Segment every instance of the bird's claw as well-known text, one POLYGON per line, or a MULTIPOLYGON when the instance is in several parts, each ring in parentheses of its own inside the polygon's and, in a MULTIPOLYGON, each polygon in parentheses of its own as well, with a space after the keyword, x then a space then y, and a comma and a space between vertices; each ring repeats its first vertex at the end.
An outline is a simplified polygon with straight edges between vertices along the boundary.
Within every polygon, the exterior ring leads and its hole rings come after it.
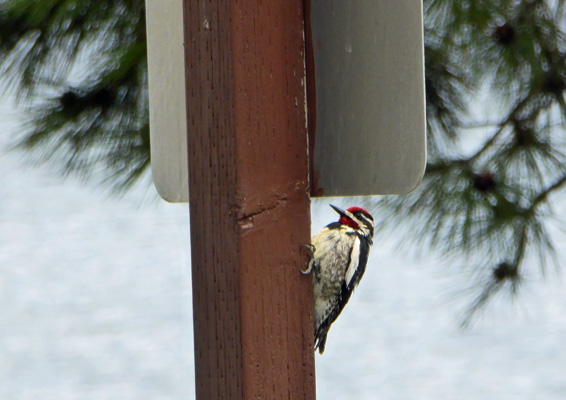
POLYGON ((314 252, 316 251, 316 247, 315 246, 311 244, 306 244, 308 245, 303 245, 300 247, 306 248, 308 251, 310 255, 310 260, 308 265, 306 269, 305 270, 301 269, 302 274, 310 274, 312 271, 314 264, 314 252))

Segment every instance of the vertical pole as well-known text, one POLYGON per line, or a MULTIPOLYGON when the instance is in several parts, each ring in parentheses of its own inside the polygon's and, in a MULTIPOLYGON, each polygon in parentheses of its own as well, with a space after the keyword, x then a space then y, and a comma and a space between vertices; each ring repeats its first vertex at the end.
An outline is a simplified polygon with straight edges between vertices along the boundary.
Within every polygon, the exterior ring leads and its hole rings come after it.
POLYGON ((197 399, 315 399, 312 307, 312 277, 300 274, 308 259, 299 246, 310 242, 310 213, 307 135, 305 109, 305 85, 302 0, 184 0, 189 168, 189 190, 197 399))

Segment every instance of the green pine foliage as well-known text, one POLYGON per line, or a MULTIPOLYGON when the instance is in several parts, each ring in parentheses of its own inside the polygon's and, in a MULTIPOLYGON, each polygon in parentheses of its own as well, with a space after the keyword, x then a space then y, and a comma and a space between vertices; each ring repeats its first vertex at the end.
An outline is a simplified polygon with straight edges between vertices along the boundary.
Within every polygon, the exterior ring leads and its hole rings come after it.
POLYGON ((21 101, 27 105, 29 118, 26 131, 17 145, 29 151, 35 161, 48 161, 59 167, 64 174, 76 173, 85 178, 92 177, 92 172, 103 170, 104 180, 117 188, 128 188, 147 170, 149 165, 149 134, 147 96, 147 73, 144 1, 122 0, 0 0, 0 73, 5 87, 15 89, 21 101))
MULTIPOLYGON (((564 131, 566 112, 564 93, 566 86, 566 3, 559 0, 424 0, 427 117, 429 159, 425 178, 419 188, 409 195, 386 198, 378 202, 382 230, 404 226, 407 238, 427 249, 431 248, 464 261, 478 276, 475 296, 464 318, 464 325, 495 295, 504 291, 516 293, 526 270, 556 263, 547 224, 558 217, 551 208, 552 201, 566 184, 566 161, 564 131), (498 116, 488 118, 471 110, 482 92, 498 116)), ((0 73, 5 87, 15 89, 30 115, 28 128, 19 139, 18 146, 27 150, 34 160, 47 161, 62 168, 63 174, 76 173, 87 178, 102 171, 106 181, 121 189, 128 187, 142 176, 149 166, 146 45, 144 4, 143 0, 0 0, 0 73)))
POLYGON ((425 36, 427 119, 429 158, 425 178, 420 186, 410 195, 387 198, 378 203, 384 210, 383 230, 404 224, 407 240, 429 248, 435 248, 456 262, 464 262, 478 278, 474 297, 463 318, 463 324, 467 325, 494 295, 501 292, 516 293, 526 269, 540 267, 544 271, 548 263, 557 264, 547 225, 556 216, 550 206, 554 194, 566 186, 565 122, 566 108, 564 93, 566 86, 565 2, 537 0, 511 1, 473 1, 425 0, 425 36), (498 115, 495 121, 469 111, 481 92, 488 94, 487 100, 498 115))

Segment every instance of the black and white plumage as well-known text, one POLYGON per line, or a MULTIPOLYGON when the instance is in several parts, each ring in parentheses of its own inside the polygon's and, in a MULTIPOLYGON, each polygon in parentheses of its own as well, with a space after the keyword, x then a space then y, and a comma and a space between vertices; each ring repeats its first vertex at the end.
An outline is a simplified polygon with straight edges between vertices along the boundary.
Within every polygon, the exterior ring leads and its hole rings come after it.
POLYGON ((313 272, 315 350, 318 349, 321 355, 324 351, 328 332, 332 324, 343 310, 354 290, 359 283, 365 271, 369 254, 369 250, 372 243, 374 228, 373 218, 368 211, 360 207, 351 207, 346 210, 330 205, 340 216, 339 221, 328 225, 313 236, 310 248, 312 252, 312 258, 305 273, 313 272))

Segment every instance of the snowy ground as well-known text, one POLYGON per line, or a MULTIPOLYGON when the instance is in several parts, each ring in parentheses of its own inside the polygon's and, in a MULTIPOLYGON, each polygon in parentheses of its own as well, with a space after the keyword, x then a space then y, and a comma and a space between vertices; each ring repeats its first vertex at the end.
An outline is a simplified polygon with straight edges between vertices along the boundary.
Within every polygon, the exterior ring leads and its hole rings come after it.
MULTIPOLYGON (((0 399, 82 400, 186 399, 194 397, 189 254, 188 207, 140 200, 145 194, 136 192, 119 200, 70 180, 63 182, 46 169, 25 167, 18 154, 3 149, 15 127, 8 104, 0 104, 0 255, 0 399)), ((414 260, 397 253, 389 243, 374 246, 366 276, 340 320, 332 327, 325 355, 316 359, 318 399, 485 399, 566 400, 566 287, 564 280, 552 279, 545 283, 527 282, 519 306, 500 303, 468 331, 458 329, 458 305, 450 301, 454 289, 465 285, 463 274, 446 275, 433 259, 414 260)), ((313 205, 313 230, 317 230, 336 216, 324 200, 313 205)))

